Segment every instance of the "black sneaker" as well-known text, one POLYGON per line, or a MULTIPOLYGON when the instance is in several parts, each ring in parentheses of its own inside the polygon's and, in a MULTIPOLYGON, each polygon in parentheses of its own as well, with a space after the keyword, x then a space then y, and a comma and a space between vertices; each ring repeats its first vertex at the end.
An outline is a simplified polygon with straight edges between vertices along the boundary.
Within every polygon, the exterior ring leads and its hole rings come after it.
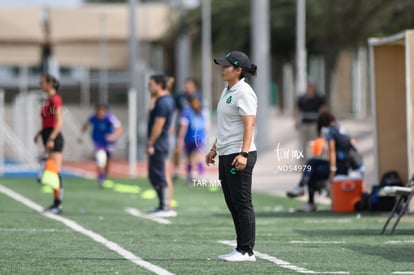
POLYGON ((291 191, 290 189, 287 193, 287 197, 292 198, 300 196, 303 196, 305 193, 304 188, 299 186, 294 187, 291 191))
POLYGON ((45 208, 45 212, 47 212, 55 214, 61 214, 63 212, 63 208, 61 204, 59 205, 53 205, 46 209, 45 208))
POLYGON ((59 199, 55 199, 52 205, 45 209, 44 212, 49 212, 55 214, 59 214, 63 212, 63 209, 61 201, 59 199))

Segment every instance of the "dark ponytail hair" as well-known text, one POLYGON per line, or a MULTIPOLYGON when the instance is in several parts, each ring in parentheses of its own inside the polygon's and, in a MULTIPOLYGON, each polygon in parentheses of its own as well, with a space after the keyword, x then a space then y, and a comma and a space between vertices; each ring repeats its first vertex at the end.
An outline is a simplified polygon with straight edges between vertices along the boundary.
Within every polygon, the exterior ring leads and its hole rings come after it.
POLYGON ((240 75, 240 79, 248 77, 249 75, 254 76, 257 74, 257 65, 253 64, 251 64, 250 68, 246 69, 248 68, 242 68, 242 71, 240 75))
POLYGON ((52 87, 56 90, 56 92, 58 91, 60 86, 59 82, 55 77, 50 74, 47 73, 42 75, 43 76, 47 83, 52 83, 52 87))
POLYGON ((168 78, 164 75, 160 74, 156 75, 151 75, 150 78, 152 80, 157 84, 162 86, 161 87, 164 91, 167 87, 167 82, 168 78))
POLYGON ((248 71, 249 74, 255 76, 257 73, 257 65, 253 64, 251 64, 251 66, 248 71))

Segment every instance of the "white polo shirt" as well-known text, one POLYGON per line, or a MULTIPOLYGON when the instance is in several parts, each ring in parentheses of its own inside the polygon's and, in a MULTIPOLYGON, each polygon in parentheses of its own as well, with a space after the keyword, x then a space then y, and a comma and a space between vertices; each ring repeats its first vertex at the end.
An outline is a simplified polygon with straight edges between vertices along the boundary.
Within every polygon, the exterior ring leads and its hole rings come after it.
MULTIPOLYGON (((245 79, 243 78, 229 89, 225 88, 224 89, 218 103, 217 112, 217 148, 219 155, 227 155, 241 152, 243 141, 244 127, 242 119, 242 116, 256 116, 257 106, 257 98, 255 93, 249 84, 245 82, 245 79)), ((254 141, 254 133, 252 139, 249 151, 256 151, 256 147, 254 141)))

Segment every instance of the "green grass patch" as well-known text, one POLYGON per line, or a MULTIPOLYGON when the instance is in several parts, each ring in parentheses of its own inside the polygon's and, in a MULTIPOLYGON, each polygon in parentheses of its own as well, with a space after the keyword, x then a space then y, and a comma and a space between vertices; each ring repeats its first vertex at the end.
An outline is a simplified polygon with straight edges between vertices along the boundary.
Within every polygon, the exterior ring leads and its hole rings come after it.
MULTIPOLYGON (((207 187, 184 186, 183 181, 175 184, 175 199, 178 203, 178 217, 171 218, 172 224, 165 225, 134 217, 125 212, 125 208, 135 207, 143 211, 152 210, 157 204, 157 199, 143 199, 140 194, 151 188, 146 179, 114 180, 115 185, 121 183, 124 191, 129 186, 138 186, 139 193, 117 193, 111 188, 100 190, 94 180, 67 179, 65 183, 64 216, 118 244, 143 259, 177 274, 293 274, 297 273, 261 259, 254 263, 225 263, 217 260, 217 255, 230 252, 231 247, 216 242, 220 240, 235 240, 234 228, 221 191, 211 193, 207 187)), ((394 236, 378 235, 387 215, 363 214, 359 220, 355 214, 335 214, 330 212, 327 206, 320 207, 321 211, 308 214, 290 213, 289 209, 299 207, 300 201, 262 194, 254 194, 257 227, 256 250, 273 256, 300 267, 319 272, 347 271, 353 274, 390 274, 395 271, 414 271, 414 243, 389 243, 387 241, 414 240, 413 217, 404 217, 394 236)), ((0 274, 150 274, 146 270, 132 263, 87 237, 75 232, 56 221, 51 220, 0 193, 0 274)), ((43 193, 40 186, 28 179, 2 179, 0 183, 42 205, 49 206, 53 195, 43 193)))

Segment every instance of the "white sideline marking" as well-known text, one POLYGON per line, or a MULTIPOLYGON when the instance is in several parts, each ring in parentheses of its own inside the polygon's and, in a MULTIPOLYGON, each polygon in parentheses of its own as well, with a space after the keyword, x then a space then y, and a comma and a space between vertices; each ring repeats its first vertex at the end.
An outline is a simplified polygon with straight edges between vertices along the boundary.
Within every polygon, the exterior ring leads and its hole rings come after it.
POLYGON ((386 241, 385 244, 394 244, 409 243, 414 243, 414 240, 394 240, 392 241, 386 241))
POLYGON ((308 241, 292 240, 294 241, 289 241, 289 243, 294 244, 345 244, 345 242, 343 241, 308 241))
POLYGON ((50 219, 58 221, 62 223, 73 230, 82 234, 103 245, 109 249, 117 253, 126 259, 132 262, 137 265, 142 267, 156 274, 163 275, 171 275, 174 274, 162 268, 144 260, 135 255, 131 252, 123 248, 117 244, 92 231, 87 229, 83 227, 77 223, 67 218, 43 211, 43 207, 14 191, 0 184, 0 192, 19 202, 36 211, 46 217, 50 219))
MULTIPOLYGON (((288 262, 270 255, 253 250, 256 257, 266 260, 275 264, 283 268, 289 269, 299 273, 306 274, 350 274, 350 272, 341 271, 335 272, 320 272, 314 271, 300 267, 294 265, 288 262)), ((236 244, 232 241, 227 241, 223 240, 225 241, 218 241, 218 244, 219 243, 235 247, 236 244)))
POLYGON ((410 274, 414 274, 414 271, 398 271, 391 273, 394 274, 402 274, 400 275, 404 274, 409 275, 410 274))
POLYGON ((171 224, 171 222, 170 220, 158 217, 154 217, 143 213, 137 209, 135 208, 126 208, 125 211, 131 215, 136 217, 141 218, 147 219, 158 223, 161 224, 171 224))
POLYGON ((37 233, 37 232, 42 233, 49 232, 47 233, 64 232, 72 232, 69 230, 63 229, 47 228, 41 229, 43 228, 0 228, 0 232, 26 232, 37 233))

